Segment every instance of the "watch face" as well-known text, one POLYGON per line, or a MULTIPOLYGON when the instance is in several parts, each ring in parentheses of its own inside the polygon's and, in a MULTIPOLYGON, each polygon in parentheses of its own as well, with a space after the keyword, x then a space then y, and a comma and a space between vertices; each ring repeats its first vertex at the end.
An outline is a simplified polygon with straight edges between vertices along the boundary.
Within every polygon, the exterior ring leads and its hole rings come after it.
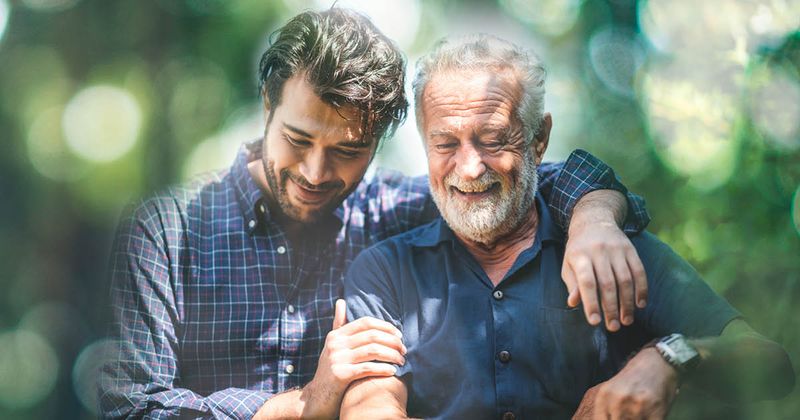
POLYGON ((683 337, 679 337, 681 339, 675 340, 668 344, 672 349, 675 354, 676 361, 682 365, 685 364, 694 358, 698 356, 697 352, 694 348, 689 345, 683 337))
POLYGON ((674 334, 662 339, 656 346, 663 358, 671 365, 680 370, 685 370, 693 367, 699 360, 699 354, 694 348, 681 334, 674 334))

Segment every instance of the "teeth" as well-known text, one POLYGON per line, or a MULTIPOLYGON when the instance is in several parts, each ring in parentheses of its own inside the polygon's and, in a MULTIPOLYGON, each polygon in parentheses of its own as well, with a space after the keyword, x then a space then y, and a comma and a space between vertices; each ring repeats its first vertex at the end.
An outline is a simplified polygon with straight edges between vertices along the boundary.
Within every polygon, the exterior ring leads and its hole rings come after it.
POLYGON ((484 187, 476 188, 464 188, 454 187, 457 189, 461 192, 466 193, 479 193, 487 191, 489 189, 489 185, 484 187))

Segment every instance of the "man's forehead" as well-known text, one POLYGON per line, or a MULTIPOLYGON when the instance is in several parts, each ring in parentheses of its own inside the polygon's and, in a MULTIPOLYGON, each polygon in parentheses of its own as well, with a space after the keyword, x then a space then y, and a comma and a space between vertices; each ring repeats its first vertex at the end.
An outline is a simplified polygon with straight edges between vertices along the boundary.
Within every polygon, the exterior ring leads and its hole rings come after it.
POLYGON ((348 104, 335 105, 321 98, 304 78, 294 77, 287 81, 283 97, 277 111, 280 113, 280 122, 283 128, 302 136, 311 138, 324 137, 334 137, 338 140, 351 142, 356 141, 364 141, 371 144, 370 136, 364 136, 363 113, 355 106, 348 104))
POLYGON ((437 114, 458 116, 462 114, 495 112, 497 108, 515 107, 521 94, 521 87, 515 75, 508 72, 503 72, 496 74, 484 71, 461 71, 459 72, 448 72, 435 75, 426 86, 422 99, 423 110, 437 114))

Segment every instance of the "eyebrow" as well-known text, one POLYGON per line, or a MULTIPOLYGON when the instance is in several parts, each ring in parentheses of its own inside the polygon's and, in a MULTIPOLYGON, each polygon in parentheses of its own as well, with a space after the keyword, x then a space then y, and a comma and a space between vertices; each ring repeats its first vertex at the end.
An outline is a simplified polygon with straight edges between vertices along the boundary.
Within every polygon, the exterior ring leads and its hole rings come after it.
POLYGON ((289 130, 301 136, 309 138, 313 138, 314 136, 307 132, 299 128, 298 128, 286 123, 283 123, 284 127, 289 130))
POLYGON ((441 130, 436 130, 432 131, 429 135, 432 137, 442 136, 447 137, 454 137, 454 132, 451 130, 443 129, 439 129, 441 130))
POLYGON ((478 130, 478 133, 482 134, 487 133, 504 133, 509 131, 510 127, 507 125, 487 125, 478 130))
POLYGON ((359 139, 360 140, 348 140, 337 143, 338 146, 344 146, 342 147, 361 149, 368 148, 372 146, 372 142, 359 139))

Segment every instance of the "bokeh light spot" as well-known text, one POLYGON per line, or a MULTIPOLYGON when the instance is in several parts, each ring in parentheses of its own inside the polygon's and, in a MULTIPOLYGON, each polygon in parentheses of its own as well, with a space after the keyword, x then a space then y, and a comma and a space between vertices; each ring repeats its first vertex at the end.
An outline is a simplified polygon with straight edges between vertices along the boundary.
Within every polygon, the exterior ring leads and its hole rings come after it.
POLYGON ((764 71, 752 93, 751 99, 748 103, 751 115, 755 124, 771 143, 779 149, 790 150, 797 149, 800 144, 800 97, 800 81, 789 77, 782 72, 776 72, 764 71))
POLYGON ((10 7, 7 0, 0 0, 0 41, 1 41, 5 32, 8 22, 10 14, 10 7))
POLYGON ((183 171, 184 180, 201 173, 221 169, 230 165, 233 161, 240 146, 244 142, 254 140, 262 135, 265 123, 262 117, 261 106, 253 108, 246 107, 234 113, 220 132, 204 140, 195 147, 184 164, 183 171))
POLYGON ((534 2, 527 0, 500 0, 499 4, 508 14, 532 26, 536 31, 553 37, 561 35, 571 30, 575 24, 580 13, 581 0, 547 0, 534 2))
POLYGON ((694 187, 707 190, 722 186, 731 178, 735 166, 738 148, 734 130, 734 120, 736 116, 735 92, 736 86, 725 73, 709 75, 696 71, 697 61, 658 64, 646 75, 642 84, 644 98, 643 103, 647 113, 649 128, 654 139, 656 152, 666 164, 681 175, 686 176, 694 187))
POLYGON ((93 162, 110 162, 122 156, 133 147, 138 137, 142 122, 141 109, 132 94, 125 90, 107 85, 98 85, 84 89, 73 97, 67 105, 63 115, 62 125, 67 145, 80 157, 93 162))
POLYGON ((86 163, 74 155, 66 144, 61 127, 62 108, 55 107, 42 112, 30 125, 26 139, 29 160, 36 171, 48 178, 58 181, 72 181, 80 178, 86 174, 88 168, 86 163))
POLYGON ((645 58, 645 50, 633 32, 612 27, 608 27, 599 30, 592 35, 588 45, 589 61, 596 76, 608 89, 617 94, 624 96, 632 96, 634 79, 645 58))
POLYGON ((36 405, 50 394, 58 377, 59 364, 57 356, 53 348, 41 335, 22 329, 0 333, 0 405, 12 409, 23 409, 36 405))
POLYGON ((102 367, 104 363, 112 357, 117 357, 119 350, 119 345, 115 340, 107 339, 102 339, 92 343, 83 349, 77 357, 72 370, 72 378, 73 388, 77 397, 85 408, 94 414, 98 414, 98 407, 97 382, 100 377, 102 367))
POLYGON ((21 3, 27 7, 33 10, 45 12, 58 12, 66 10, 76 5, 81 0, 22 0, 21 3))

